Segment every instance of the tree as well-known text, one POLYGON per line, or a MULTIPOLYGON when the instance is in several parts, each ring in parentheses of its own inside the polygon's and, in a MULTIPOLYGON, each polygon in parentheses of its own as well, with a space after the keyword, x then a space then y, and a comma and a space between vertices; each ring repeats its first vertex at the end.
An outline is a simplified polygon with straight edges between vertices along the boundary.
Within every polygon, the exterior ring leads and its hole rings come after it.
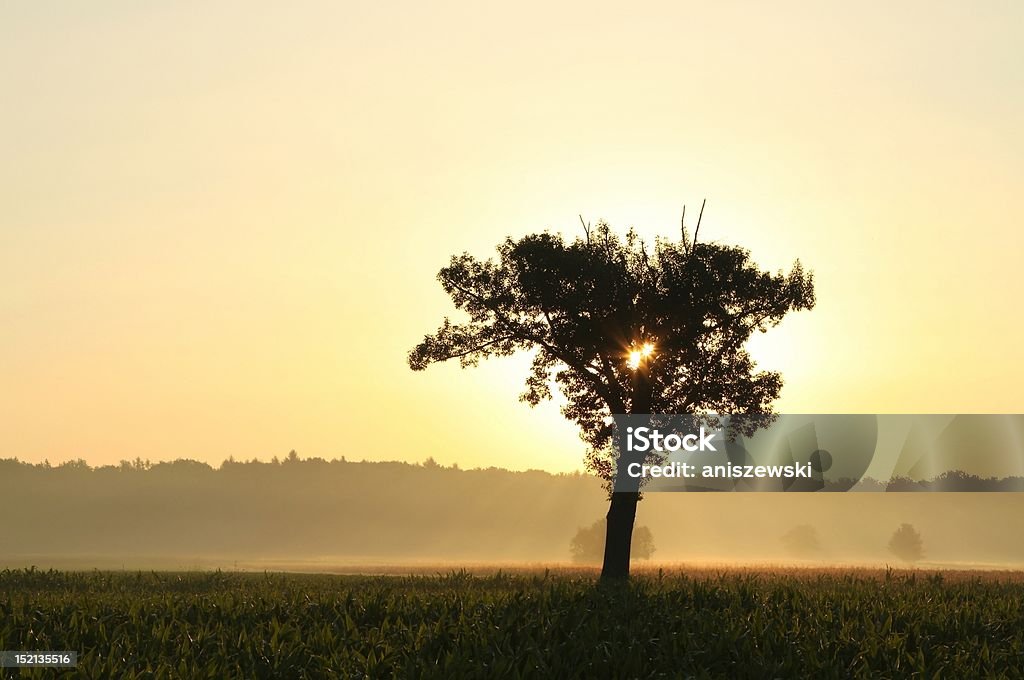
POLYGON ((586 466, 604 480, 610 496, 602 578, 628 578, 631 539, 639 491, 613 491, 615 477, 630 461, 620 460, 612 444, 613 414, 730 414, 767 415, 783 384, 779 373, 758 371, 744 346, 751 334, 777 324, 791 310, 810 309, 814 303, 813 276, 796 262, 789 273, 763 273, 743 248, 690 240, 684 224, 680 241, 656 240, 652 250, 631 229, 623 240, 601 221, 593 229, 584 224, 585 235, 570 243, 557 234, 539 233, 500 243, 497 260, 480 260, 466 253, 456 256, 437 274, 442 287, 468 319, 458 324, 447 319, 411 351, 407 360, 414 371, 434 363, 457 358, 462 367, 475 366, 481 358, 533 351, 533 363, 521 399, 533 406, 551 397, 554 383, 568 400, 562 414, 579 426, 583 440, 589 445, 586 466))
MULTIPOLYGON (((580 527, 570 544, 570 551, 573 562, 587 564, 599 562, 603 555, 606 537, 606 518, 601 518, 589 527, 580 527)), ((637 526, 633 532, 632 540, 631 559, 650 559, 655 551, 653 535, 649 528, 645 526, 637 526)))
POLYGON ((780 538, 787 552, 794 557, 804 558, 814 556, 820 552, 820 544, 816 528, 810 525, 802 524, 794 527, 780 538))
POLYGON ((902 560, 909 563, 914 563, 922 559, 924 555, 922 537, 912 524, 903 523, 892 535, 888 543, 889 551, 902 560))

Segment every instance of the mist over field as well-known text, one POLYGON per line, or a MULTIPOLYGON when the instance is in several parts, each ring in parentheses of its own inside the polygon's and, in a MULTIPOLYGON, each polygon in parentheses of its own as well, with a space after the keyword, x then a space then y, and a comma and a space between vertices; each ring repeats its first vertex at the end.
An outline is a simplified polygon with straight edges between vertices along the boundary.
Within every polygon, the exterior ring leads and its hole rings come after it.
MULTIPOLYGON (((425 464, 301 460, 296 457, 280 463, 226 463, 218 468, 190 461, 91 468, 81 462, 52 467, 0 460, 0 513, 9 518, 0 552, 0 566, 167 568, 218 567, 338 570, 364 565, 554 564, 570 562, 569 545, 579 529, 594 524, 607 511, 607 499, 598 479, 582 474, 556 475, 541 471, 513 472, 497 468, 465 470, 425 464)), ((912 564, 922 567, 1020 568, 1024 563, 1024 493, 735 493, 649 493, 640 504, 636 525, 651 529, 656 550, 650 563, 790 564, 825 565, 908 565, 887 549, 891 535, 904 523, 912 524, 923 539, 923 557, 912 564)))

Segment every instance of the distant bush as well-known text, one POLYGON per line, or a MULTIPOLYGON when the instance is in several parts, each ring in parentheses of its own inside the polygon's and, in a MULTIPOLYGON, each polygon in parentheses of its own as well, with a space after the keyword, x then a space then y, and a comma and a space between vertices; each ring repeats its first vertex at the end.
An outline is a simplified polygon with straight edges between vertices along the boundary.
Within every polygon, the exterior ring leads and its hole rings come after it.
POLYGON ((903 523, 893 534, 890 539, 888 545, 889 550, 897 557, 909 563, 917 562, 924 557, 923 542, 920 533, 910 523, 903 523))
MULTIPOLYGON (((573 562, 583 564, 596 564, 602 561, 604 550, 606 534, 606 519, 602 518, 588 527, 581 527, 570 543, 570 551, 573 562)), ((650 559, 655 551, 653 535, 649 528, 645 526, 634 527, 631 552, 631 559, 650 559)))
POLYGON ((810 557, 820 553, 821 548, 818 537, 817 530, 812 526, 804 524, 793 528, 780 538, 786 550, 786 552, 795 557, 810 557))

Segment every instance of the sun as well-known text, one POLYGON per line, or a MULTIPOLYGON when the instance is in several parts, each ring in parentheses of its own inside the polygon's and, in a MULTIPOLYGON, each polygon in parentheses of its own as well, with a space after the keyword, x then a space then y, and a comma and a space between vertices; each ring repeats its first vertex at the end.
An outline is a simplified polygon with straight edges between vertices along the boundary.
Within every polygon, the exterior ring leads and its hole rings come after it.
POLYGON ((654 353, 654 344, 647 342, 642 345, 639 349, 631 350, 628 354, 627 364, 629 368, 634 370, 638 368, 644 359, 650 356, 654 353))

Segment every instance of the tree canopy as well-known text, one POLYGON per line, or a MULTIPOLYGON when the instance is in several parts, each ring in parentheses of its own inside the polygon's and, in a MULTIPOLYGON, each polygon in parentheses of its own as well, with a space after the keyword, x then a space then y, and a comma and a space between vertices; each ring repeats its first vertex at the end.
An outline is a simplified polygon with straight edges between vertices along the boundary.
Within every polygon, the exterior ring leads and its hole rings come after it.
POLYGON ((590 445, 587 467, 609 482, 615 476, 615 455, 610 445, 613 413, 768 414, 783 385, 779 373, 757 370, 744 345, 752 334, 779 323, 787 312, 814 307, 813 276, 796 261, 788 273, 761 271, 744 248, 690 240, 684 227, 679 241, 656 240, 651 248, 631 229, 622 239, 602 221, 571 242, 547 232, 501 242, 497 259, 480 260, 466 253, 453 257, 437 278, 466 319, 455 323, 446 317, 437 331, 427 336, 408 355, 410 367, 419 371, 433 363, 457 358, 463 367, 475 365, 483 358, 530 350, 535 354, 521 399, 533 406, 550 397, 555 384, 568 400, 562 414, 579 426, 582 438, 590 445))
POLYGON ((924 556, 923 541, 921 535, 911 523, 903 523, 893 533, 888 543, 889 551, 902 560, 911 563, 921 560, 924 556))

